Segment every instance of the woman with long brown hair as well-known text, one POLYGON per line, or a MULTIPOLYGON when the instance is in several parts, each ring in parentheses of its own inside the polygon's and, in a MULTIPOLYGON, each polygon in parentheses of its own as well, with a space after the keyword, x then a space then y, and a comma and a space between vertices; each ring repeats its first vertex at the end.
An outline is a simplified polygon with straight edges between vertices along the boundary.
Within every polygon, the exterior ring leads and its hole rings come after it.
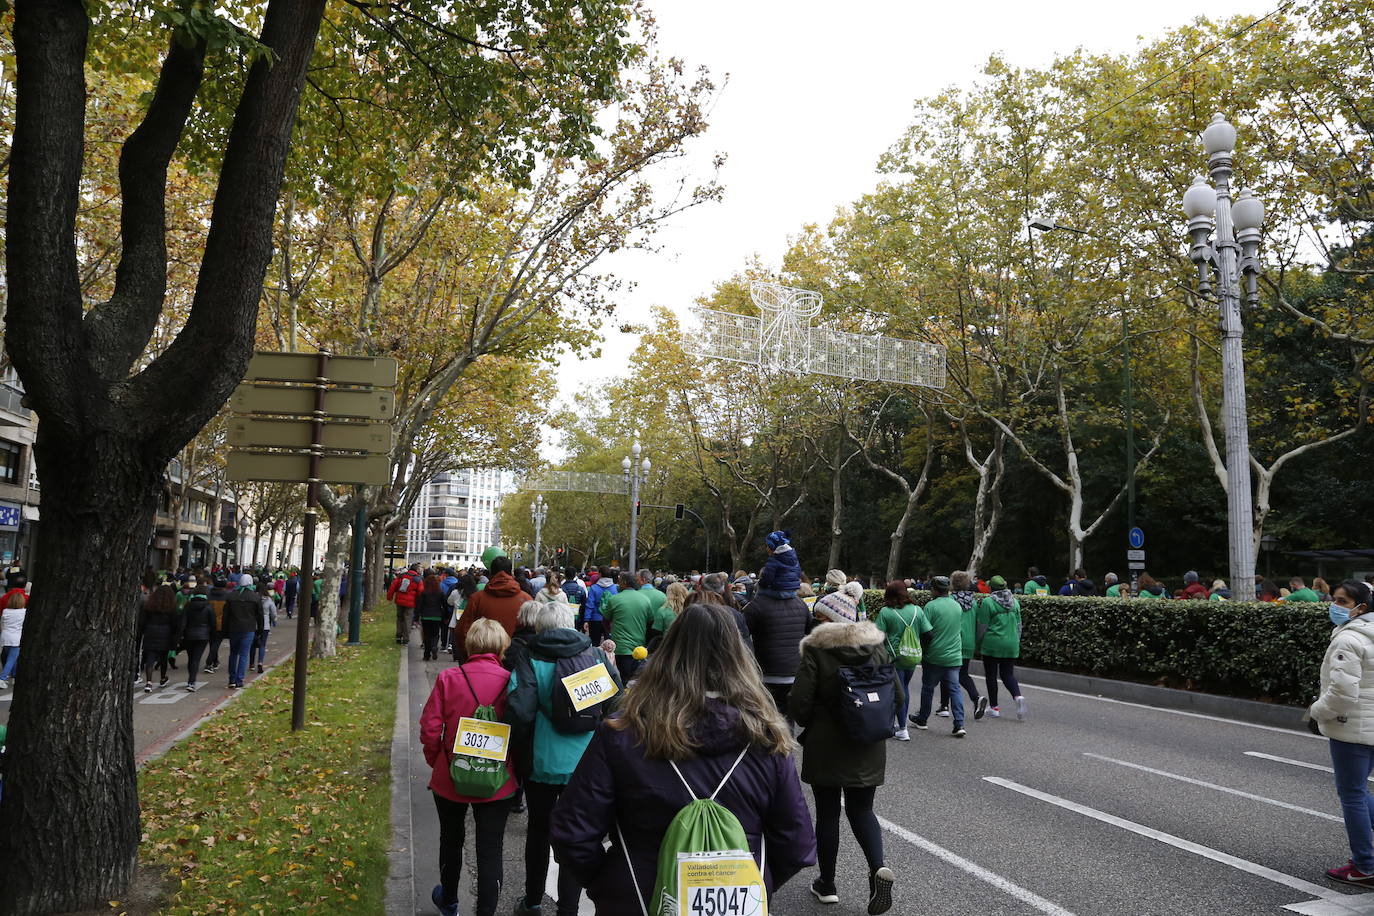
POLYGON ((791 755, 794 745, 789 729, 763 685, 752 656, 746 651, 729 610, 721 605, 692 604, 679 615, 627 694, 618 712, 599 727, 553 814, 551 841, 560 865, 572 871, 596 905, 597 916, 642 916, 655 881, 660 843, 673 817, 695 798, 711 796, 739 819, 757 861, 766 845, 764 880, 769 892, 815 861, 815 835, 791 755))

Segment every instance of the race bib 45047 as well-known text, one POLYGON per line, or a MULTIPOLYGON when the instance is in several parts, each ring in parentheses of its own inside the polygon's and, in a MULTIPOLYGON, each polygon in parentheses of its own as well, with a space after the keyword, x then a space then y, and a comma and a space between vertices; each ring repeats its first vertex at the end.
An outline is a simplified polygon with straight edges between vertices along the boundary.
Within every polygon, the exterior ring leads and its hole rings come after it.
POLYGON ((750 854, 735 851, 712 853, 685 853, 678 856, 678 907, 676 916, 767 916, 766 893, 758 867, 750 854))

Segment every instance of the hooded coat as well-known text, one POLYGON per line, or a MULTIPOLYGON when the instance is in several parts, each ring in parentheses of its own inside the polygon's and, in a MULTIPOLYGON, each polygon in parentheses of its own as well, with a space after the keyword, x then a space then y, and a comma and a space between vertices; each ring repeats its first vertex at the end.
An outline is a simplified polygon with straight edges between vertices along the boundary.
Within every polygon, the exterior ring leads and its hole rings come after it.
MULTIPOLYGON (((819 625, 801 643, 801 660, 789 698, 789 713, 804 729, 802 778, 807 784, 831 787, 876 787, 885 783, 886 741, 856 745, 845 731, 839 719, 840 686, 838 671, 839 667, 889 664, 892 660, 885 645, 885 635, 871 622, 865 620, 855 623, 827 623, 819 625)), ((894 673, 894 720, 904 700, 903 686, 894 673)))
POLYGON ((481 618, 497 620, 510 636, 515 633, 519 609, 530 598, 510 573, 502 571, 492 576, 485 589, 475 593, 470 597, 456 627, 455 637, 459 647, 465 646, 467 632, 475 621, 481 618))
MULTIPOLYGON (((640 899, 649 900, 655 882, 659 847, 671 821, 692 798, 666 759, 648 759, 636 734, 601 724, 553 812, 550 839, 558 864, 572 872, 595 904, 597 916, 641 916, 640 899), (626 847, 633 866, 633 882, 626 861, 626 847), (612 840, 610 848, 603 848, 604 838, 612 840)), ((791 756, 750 748, 714 799, 738 817, 757 862, 762 840, 766 840, 765 883, 770 893, 816 859, 815 832, 791 756)), ((697 797, 711 797, 748 741, 737 710, 719 699, 708 702, 707 715, 690 730, 698 755, 675 763, 697 797)))
POLYGON ((474 798, 458 794, 454 787, 449 770, 451 750, 462 717, 471 717, 478 705, 485 701, 492 705, 498 721, 504 721, 510 675, 494 654, 478 654, 460 666, 450 667, 440 673, 422 711, 420 721, 420 739, 426 761, 433 769, 428 786, 434 793, 450 801, 480 803, 509 798, 516 790, 517 786, 509 754, 507 761, 508 780, 489 798, 474 798))
POLYGON ((1374 745, 1374 614, 1366 613, 1335 629, 1320 669, 1321 694, 1309 709, 1309 716, 1317 721, 1323 735, 1337 740, 1364 745, 1374 745))
POLYGON ((264 608, 262 598, 252 586, 243 586, 236 590, 225 600, 223 616, 223 630, 230 637, 264 629, 264 608))
POLYGON ((760 593, 745 608, 743 612, 752 640, 755 656, 763 674, 768 677, 794 677, 800 663, 799 646, 806 633, 812 617, 811 611, 800 598, 779 599, 760 593))
POLYGON ((977 606, 982 599, 982 595, 970 590, 953 591, 950 596, 961 606, 963 613, 961 627, 962 651, 963 660, 967 661, 974 657, 977 642, 975 616, 977 606))
POLYGON ((773 549, 760 574, 758 584, 758 588, 781 592, 796 592, 800 587, 800 565, 796 552, 790 544, 784 543, 773 549))
POLYGON ((183 610, 183 639, 189 641, 210 640, 215 628, 215 613, 207 594, 198 592, 191 595, 183 610))
POLYGON ((1008 589, 1000 589, 983 599, 976 608, 977 650, 986 658, 1020 658, 1020 636, 1022 628, 1021 614, 1019 602, 1008 589))

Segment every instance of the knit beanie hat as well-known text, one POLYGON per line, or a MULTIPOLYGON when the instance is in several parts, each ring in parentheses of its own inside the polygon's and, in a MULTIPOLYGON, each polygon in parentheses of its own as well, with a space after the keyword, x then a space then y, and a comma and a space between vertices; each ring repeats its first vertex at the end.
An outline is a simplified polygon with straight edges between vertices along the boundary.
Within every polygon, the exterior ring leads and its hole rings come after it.
POLYGON ((775 549, 783 545, 790 544, 790 531, 774 531, 766 536, 766 543, 770 550, 775 549))
POLYGON ((843 571, 837 569, 833 569, 827 572, 825 581, 827 586, 838 589, 845 585, 847 581, 847 577, 843 571))
POLYGON ((1199 582, 1199 574, 1195 571, 1187 571, 1184 576, 1184 584, 1193 584, 1199 582))
POLYGON ((998 574, 988 581, 988 586, 993 590, 1001 590, 1007 587, 1006 579, 998 574))

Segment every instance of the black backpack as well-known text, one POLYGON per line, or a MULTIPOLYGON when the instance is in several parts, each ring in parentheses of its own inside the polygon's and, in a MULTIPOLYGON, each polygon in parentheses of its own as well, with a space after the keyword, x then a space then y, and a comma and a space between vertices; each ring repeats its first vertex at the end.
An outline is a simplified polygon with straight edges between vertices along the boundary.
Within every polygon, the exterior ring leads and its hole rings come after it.
POLYGON ((895 723, 897 708, 895 689, 897 671, 891 663, 856 666, 841 666, 838 670, 839 687, 838 716, 842 729, 853 742, 868 744, 886 740, 894 735, 897 727, 895 723))
POLYGON ((614 667, 603 651, 596 647, 589 647, 576 655, 557 659, 555 663, 548 715, 556 730, 566 734, 579 734, 593 732, 616 704, 611 701, 620 690, 615 684, 614 667), (604 693, 605 698, 585 707, 580 712, 576 709, 572 695, 564 685, 564 679, 590 668, 602 663, 610 680, 610 690, 605 690, 603 684, 597 693, 604 693))

